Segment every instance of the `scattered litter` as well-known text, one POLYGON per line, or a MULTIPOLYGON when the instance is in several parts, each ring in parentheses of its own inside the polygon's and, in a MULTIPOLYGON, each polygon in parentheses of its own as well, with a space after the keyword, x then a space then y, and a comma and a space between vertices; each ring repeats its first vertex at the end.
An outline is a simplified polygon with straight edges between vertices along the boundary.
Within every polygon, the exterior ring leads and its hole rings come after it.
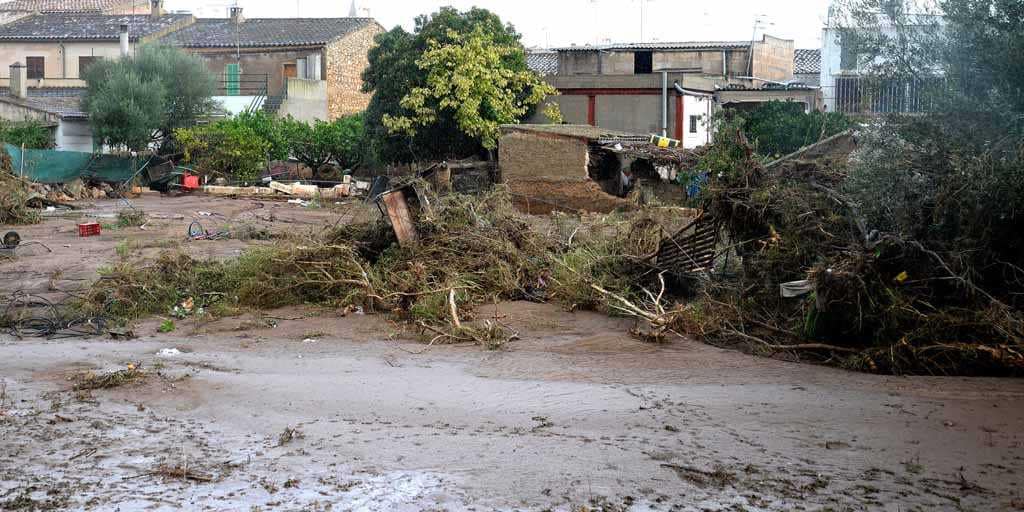
POLYGON ((145 377, 145 373, 141 369, 141 365, 132 363, 134 364, 128 364, 126 368, 102 374, 96 374, 92 372, 86 372, 75 377, 76 383, 73 389, 77 391, 103 389, 119 387, 140 380, 145 377))
POLYGON ((289 204, 294 204, 299 205, 304 207, 309 205, 310 203, 311 202, 300 199, 290 199, 286 202, 289 204))
POLYGON ((303 432, 296 427, 287 426, 278 437, 278 443, 275 447, 280 447, 285 445, 296 439, 300 439, 305 437, 303 432))
POLYGON ((309 344, 318 343, 318 340, 313 338, 306 338, 301 342, 309 344))
POLYGON ((161 357, 172 357, 177 356, 182 354, 181 351, 176 348, 164 348, 157 352, 157 355, 161 357))

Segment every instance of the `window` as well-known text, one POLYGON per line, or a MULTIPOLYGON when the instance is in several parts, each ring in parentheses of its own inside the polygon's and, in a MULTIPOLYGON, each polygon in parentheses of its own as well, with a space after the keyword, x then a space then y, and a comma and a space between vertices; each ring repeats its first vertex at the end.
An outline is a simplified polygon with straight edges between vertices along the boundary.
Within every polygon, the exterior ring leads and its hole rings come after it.
POLYGON ((230 63, 225 66, 225 83, 224 85, 227 96, 236 96, 240 95, 240 67, 238 63, 230 63))
POLYGON ((858 34, 852 30, 847 30, 840 33, 840 69, 850 71, 857 70, 859 66, 859 50, 862 43, 858 37, 858 34))
POLYGON ((32 79, 40 79, 44 78, 44 57, 30 57, 26 57, 27 78, 32 79))
POLYGON ((101 59, 101 57, 91 56, 79 56, 79 67, 78 72, 80 78, 84 76, 88 68, 101 59))
POLYGON ((641 51, 639 52, 634 52, 634 74, 651 74, 653 71, 653 53, 649 51, 641 51))
POLYGON ((696 115, 690 115, 689 118, 689 133, 694 134, 698 133, 698 127, 700 116, 696 115))

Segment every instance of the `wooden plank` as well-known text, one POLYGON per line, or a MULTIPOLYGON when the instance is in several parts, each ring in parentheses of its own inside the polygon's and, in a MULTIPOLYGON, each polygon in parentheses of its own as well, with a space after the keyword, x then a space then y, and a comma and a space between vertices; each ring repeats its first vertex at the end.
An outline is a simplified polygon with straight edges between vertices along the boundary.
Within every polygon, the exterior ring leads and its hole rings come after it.
POLYGON ((416 241, 418 237, 408 206, 403 193, 400 189, 380 195, 399 243, 401 245, 416 241))

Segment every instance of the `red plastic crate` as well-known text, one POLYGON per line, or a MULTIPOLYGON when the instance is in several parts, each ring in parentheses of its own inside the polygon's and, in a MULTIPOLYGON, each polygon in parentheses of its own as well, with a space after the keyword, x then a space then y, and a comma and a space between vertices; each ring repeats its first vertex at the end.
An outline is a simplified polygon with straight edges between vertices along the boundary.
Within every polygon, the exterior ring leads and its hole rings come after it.
POLYGON ((187 174, 183 175, 183 188, 187 190, 195 190, 200 188, 199 183, 199 176, 187 174))
POLYGON ((101 227, 99 223, 94 222, 88 223, 78 224, 79 233, 80 237, 97 236, 101 234, 101 227))

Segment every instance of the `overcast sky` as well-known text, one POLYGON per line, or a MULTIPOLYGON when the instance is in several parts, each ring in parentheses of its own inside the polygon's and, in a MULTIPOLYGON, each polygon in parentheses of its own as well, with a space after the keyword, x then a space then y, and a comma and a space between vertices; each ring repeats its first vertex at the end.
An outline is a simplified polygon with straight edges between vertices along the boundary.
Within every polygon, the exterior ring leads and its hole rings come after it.
MULTIPOLYGON (((795 40, 798 48, 816 48, 820 46, 820 38, 829 0, 715 0, 707 1, 685 0, 356 0, 361 15, 369 14, 389 29, 397 25, 411 29, 413 19, 419 14, 432 12, 445 5, 465 9, 475 6, 487 8, 515 26, 523 35, 525 45, 546 47, 609 42, 720 40, 749 40, 754 30, 755 19, 763 14, 765 20, 758 29, 758 37, 763 33, 795 40)), ((351 0, 237 0, 247 17, 334 17, 348 15, 351 0)), ((167 10, 186 9, 202 17, 224 17, 232 0, 164 0, 167 10)))

